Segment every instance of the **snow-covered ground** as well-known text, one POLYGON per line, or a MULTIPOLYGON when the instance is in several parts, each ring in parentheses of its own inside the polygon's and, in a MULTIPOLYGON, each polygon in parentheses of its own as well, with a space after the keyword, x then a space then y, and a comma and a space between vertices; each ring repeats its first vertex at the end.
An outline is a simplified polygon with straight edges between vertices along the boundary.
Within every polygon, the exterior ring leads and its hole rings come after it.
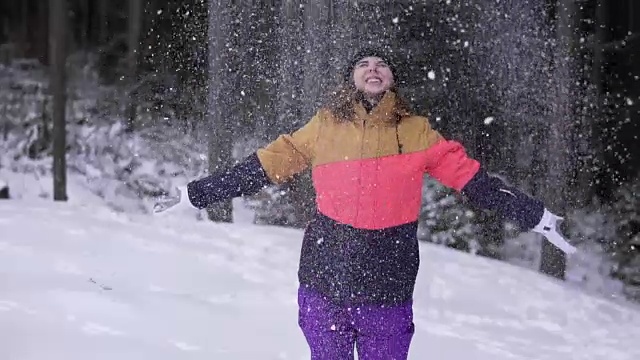
MULTIPOLYGON (((255 226, 242 221, 236 224, 214 224, 187 216, 172 218, 117 214, 89 202, 56 203, 41 199, 0 200, 0 360, 160 359, 309 359, 306 344, 297 326, 296 271, 302 233, 296 230, 255 226)), ((410 359, 492 360, 521 359, 557 360, 576 359, 640 359, 640 310, 635 306, 593 296, 525 269, 423 243, 421 266, 416 293, 415 321, 417 328, 410 359)))

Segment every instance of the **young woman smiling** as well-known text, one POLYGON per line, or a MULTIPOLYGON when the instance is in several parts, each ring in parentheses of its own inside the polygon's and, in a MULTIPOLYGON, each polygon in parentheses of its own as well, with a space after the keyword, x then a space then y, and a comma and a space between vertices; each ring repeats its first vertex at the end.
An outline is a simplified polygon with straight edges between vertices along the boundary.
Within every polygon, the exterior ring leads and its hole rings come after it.
POLYGON ((469 157, 460 143, 448 140, 432 128, 427 118, 413 113, 399 95, 397 76, 391 56, 380 49, 366 48, 357 53, 345 69, 341 86, 330 94, 328 102, 304 126, 290 134, 284 134, 231 168, 191 182, 181 190, 183 195, 177 206, 204 208, 214 202, 256 193, 266 186, 283 183, 299 172, 311 167, 316 196, 317 213, 305 230, 299 265, 299 324, 309 344, 312 359, 353 359, 355 347, 361 359, 407 359, 414 331, 412 303, 419 262, 417 231, 424 174, 428 174, 443 184, 460 192, 474 205, 495 211, 517 223, 523 231, 536 230, 567 253, 576 250, 555 230, 558 217, 545 208, 541 202, 489 175, 479 162, 469 157))

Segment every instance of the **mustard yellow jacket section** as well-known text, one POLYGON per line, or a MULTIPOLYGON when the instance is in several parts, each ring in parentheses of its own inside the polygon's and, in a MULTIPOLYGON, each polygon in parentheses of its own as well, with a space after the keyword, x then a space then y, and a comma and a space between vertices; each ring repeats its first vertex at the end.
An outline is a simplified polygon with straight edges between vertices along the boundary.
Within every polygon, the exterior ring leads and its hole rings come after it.
POLYGON ((396 104, 396 95, 389 91, 369 114, 359 102, 355 106, 355 115, 353 121, 341 121, 335 118, 329 110, 322 109, 315 114, 307 124, 290 134, 281 135, 274 141, 257 151, 258 157, 269 179, 275 183, 282 183, 309 167, 335 162, 373 158, 425 150, 443 139, 441 135, 431 127, 427 118, 410 114, 400 110, 396 104))

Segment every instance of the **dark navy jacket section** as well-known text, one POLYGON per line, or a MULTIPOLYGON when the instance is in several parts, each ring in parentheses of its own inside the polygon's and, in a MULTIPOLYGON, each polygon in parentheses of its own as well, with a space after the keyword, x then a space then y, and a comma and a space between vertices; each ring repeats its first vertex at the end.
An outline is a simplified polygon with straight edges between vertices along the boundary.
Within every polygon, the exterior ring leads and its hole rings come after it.
POLYGON ((480 208, 495 211, 502 217, 516 222, 522 231, 528 231, 535 227, 541 219, 544 211, 544 204, 540 201, 533 198, 527 195, 515 188, 507 185, 499 178, 490 176, 482 167, 465 186, 461 192, 468 197, 470 203, 480 208))
POLYGON ((419 265, 419 250, 417 236, 417 222, 379 230, 358 229, 335 221, 318 212, 306 229, 302 246, 299 271, 298 275, 300 284, 311 288, 338 304, 349 305, 367 304, 392 305, 404 303, 412 298, 419 265))
POLYGON ((214 173, 201 179, 190 182, 187 187, 190 201, 196 207, 202 209, 213 203, 241 196, 253 195, 257 193, 265 187, 271 184, 255 152, 242 161, 229 169, 214 173))

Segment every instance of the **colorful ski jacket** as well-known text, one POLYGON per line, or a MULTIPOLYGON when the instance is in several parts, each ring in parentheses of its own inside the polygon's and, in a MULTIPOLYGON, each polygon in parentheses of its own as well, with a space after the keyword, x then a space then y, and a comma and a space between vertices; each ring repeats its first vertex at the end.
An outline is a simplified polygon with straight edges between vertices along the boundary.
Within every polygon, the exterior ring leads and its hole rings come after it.
POLYGON ((283 182, 310 167, 316 195, 316 215, 306 228, 302 245, 298 275, 301 286, 309 287, 339 304, 399 304, 412 298, 419 265, 417 229, 421 203, 423 179, 426 174, 463 194, 475 206, 494 211, 514 221, 525 231, 532 229, 541 219, 544 209, 541 202, 489 175, 476 160, 469 157, 460 143, 448 140, 430 126, 428 119, 401 110, 396 104, 396 94, 389 91, 369 113, 360 103, 355 104, 355 117, 350 121, 341 121, 325 108, 318 111, 306 125, 290 134, 285 134, 229 169, 189 183, 188 192, 192 204, 201 209, 214 202, 239 196, 255 194, 266 186, 283 182))

